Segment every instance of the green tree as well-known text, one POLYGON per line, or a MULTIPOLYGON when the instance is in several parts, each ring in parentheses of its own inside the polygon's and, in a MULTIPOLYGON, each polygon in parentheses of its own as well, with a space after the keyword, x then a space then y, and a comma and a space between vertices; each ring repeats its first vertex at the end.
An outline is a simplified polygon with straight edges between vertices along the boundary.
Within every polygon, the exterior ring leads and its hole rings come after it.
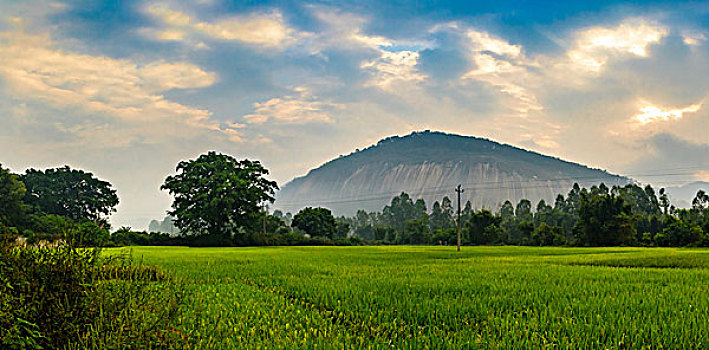
POLYGON ((656 245, 666 247, 673 246, 677 247, 686 246, 696 246, 702 241, 704 234, 702 229, 697 225, 674 218, 670 218, 671 222, 663 231, 655 236, 656 245))
POLYGON ((337 227, 336 220, 329 209, 318 207, 319 208, 306 207, 300 211, 293 217, 292 226, 298 228, 313 237, 324 237, 332 239, 336 231, 337 227))
POLYGON ((420 218, 422 219, 409 220, 405 223, 404 234, 405 240, 400 243, 415 244, 422 244, 429 243, 431 234, 427 223, 425 218, 420 218))
POLYGON ((465 225, 463 233, 471 243, 481 245, 494 243, 498 241, 503 231, 500 226, 501 218, 492 214, 489 210, 485 209, 480 211, 473 213, 468 221, 465 225))
POLYGON ((515 208, 511 201, 507 200, 503 203, 500 209, 499 214, 501 218, 501 226, 505 232, 505 244, 519 244, 521 240, 521 236, 518 228, 519 220, 515 216, 515 208))
POLYGON ((553 209, 551 206, 547 205, 544 199, 542 199, 538 202, 534 216, 534 221, 537 226, 542 223, 546 223, 548 225, 553 225, 553 209))
POLYGON ((119 201, 117 194, 109 182, 94 177, 92 173, 70 168, 68 165, 61 168, 42 170, 29 169, 21 178, 27 190, 25 194, 25 202, 36 210, 48 214, 54 214, 68 217, 78 222, 85 221, 100 221, 115 211, 119 201))
MULTIPOLYGON (((474 212, 471 201, 467 200, 461 212, 460 223, 461 227, 465 226, 466 222, 471 218, 474 212)), ((457 225, 457 218, 455 218, 455 222, 457 225)))
POLYGON ((4 169, 0 164, 0 229, 3 225, 8 226, 16 226, 23 217, 25 213, 25 205, 23 201, 26 191, 24 184, 19 180, 19 176, 11 173, 8 169, 4 169))
POLYGON ((181 162, 176 167, 178 174, 167 177, 161 188, 174 196, 172 210, 168 213, 176 218, 175 225, 184 233, 198 235, 212 235, 221 239, 229 238, 233 234, 247 230, 258 232, 259 222, 252 218, 262 210, 264 202, 273 202, 273 196, 278 187, 275 181, 268 180, 264 177, 269 172, 257 161, 244 160, 240 161, 230 156, 211 151, 195 159, 181 162))
POLYGON ((260 221, 261 226, 261 230, 259 232, 270 234, 278 232, 282 228, 287 228, 287 226, 283 219, 275 215, 271 215, 266 212, 262 212, 256 220, 260 221))
POLYGON ((344 221, 338 220, 337 219, 333 238, 336 239, 342 239, 347 238, 348 235, 351 227, 349 223, 344 221))
POLYGON ((530 201, 526 199, 521 199, 517 205, 515 209, 515 215, 519 221, 532 221, 532 205, 530 201))
POLYGON ((627 244, 631 243, 636 236, 635 218, 632 214, 632 210, 631 206, 625 203, 623 199, 613 194, 601 194, 595 195, 588 193, 584 190, 579 197, 579 207, 578 211, 579 219, 576 225, 579 243, 584 245, 597 246, 614 246, 627 244))
POLYGON ((411 220, 418 219, 426 215, 426 209, 425 204, 422 199, 417 200, 416 203, 411 199, 407 193, 403 192, 398 196, 392 198, 390 205, 385 206, 382 212, 382 215, 386 223, 399 232, 403 232, 406 221, 411 220))
POLYGON ((666 216, 668 215, 668 209, 670 205, 669 195, 668 197, 664 187, 659 190, 660 197, 659 198, 660 207, 661 206, 663 210, 663 215, 666 216))
POLYGON ((530 242, 531 245, 542 246, 551 246, 564 245, 566 241, 561 228, 556 226, 550 226, 543 222, 533 231, 531 235, 530 242))
POLYGON ((506 200, 500 209, 500 216, 501 216, 503 220, 511 219, 514 215, 514 207, 512 203, 508 200, 506 200))
POLYGON ((574 183, 572 188, 567 195, 566 200, 564 204, 564 209, 566 213, 571 214, 576 214, 578 209, 580 205, 580 199, 581 189, 578 183, 574 183))
POLYGON ((393 241, 393 240, 395 236, 395 231, 392 227, 388 226, 380 226, 382 225, 373 227, 373 232, 375 241, 376 240, 380 240, 393 241))
POLYGON ((535 229, 533 222, 529 221, 519 221, 516 230, 519 236, 519 244, 526 245, 533 244, 531 241, 531 236, 535 229))
POLYGON ((444 197, 442 204, 437 201, 434 204, 429 218, 429 222, 431 229, 435 231, 439 229, 443 230, 455 227, 455 222, 453 218, 453 210, 450 199, 448 197, 444 197))

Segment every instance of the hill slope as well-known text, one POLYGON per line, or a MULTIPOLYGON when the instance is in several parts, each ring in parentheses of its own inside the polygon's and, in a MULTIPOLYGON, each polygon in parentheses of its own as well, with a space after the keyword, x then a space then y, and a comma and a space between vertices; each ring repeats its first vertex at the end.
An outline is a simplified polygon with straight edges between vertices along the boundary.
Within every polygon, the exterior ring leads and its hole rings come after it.
POLYGON ((681 186, 669 187, 666 188, 668 194, 669 194, 672 204, 679 208, 687 208, 691 207, 692 200, 694 199, 698 190, 704 190, 705 192, 709 191, 709 182, 700 181, 696 181, 681 186))
POLYGON ((462 199, 463 203, 469 199, 476 208, 484 207, 496 209, 506 200, 516 202, 523 198, 530 199, 534 205, 542 198, 551 204, 558 193, 566 193, 576 181, 584 186, 604 182, 609 185, 629 182, 630 179, 526 150, 480 138, 425 131, 401 137, 396 136, 387 138, 368 148, 333 160, 286 184, 276 195, 275 208, 294 213, 306 206, 320 206, 331 208, 336 215, 353 215, 357 209, 380 210, 389 203, 392 197, 403 191, 408 193, 414 198, 424 198, 430 210, 432 203, 446 195, 454 201, 454 187, 460 183, 465 189, 462 199))

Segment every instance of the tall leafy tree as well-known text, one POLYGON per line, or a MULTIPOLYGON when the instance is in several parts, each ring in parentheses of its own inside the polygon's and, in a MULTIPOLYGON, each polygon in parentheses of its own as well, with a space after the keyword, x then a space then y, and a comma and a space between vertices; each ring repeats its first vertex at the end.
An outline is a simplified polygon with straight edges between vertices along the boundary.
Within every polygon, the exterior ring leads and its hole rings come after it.
POLYGON ((428 243, 430 240, 430 230, 427 223, 425 218, 420 218, 406 221, 403 233, 399 236, 402 238, 400 243, 413 244, 419 244, 428 243))
POLYGON ((515 209, 515 215, 519 221, 532 221, 532 205, 530 201, 526 199, 521 199, 517 205, 515 209))
POLYGON ((0 230, 2 225, 11 226, 16 226, 21 219, 25 212, 25 205, 23 201, 26 191, 24 184, 19 180, 19 176, 10 172, 9 169, 4 169, 0 164, 0 230))
POLYGON ((518 225, 519 221, 515 215, 515 208, 511 201, 506 200, 501 207, 499 211, 499 214, 501 218, 501 225, 504 229, 506 233, 506 238, 509 243, 518 243, 522 239, 518 230, 518 225))
POLYGON ((453 211, 449 198, 445 197, 442 202, 442 204, 437 201, 433 205, 432 211, 429 217, 429 224, 432 230, 442 229, 441 230, 452 228, 456 225, 453 218, 453 211))
POLYGON ((406 221, 410 220, 419 219, 426 214, 426 209, 425 204, 422 199, 418 200, 414 204, 414 202, 407 193, 403 192, 401 194, 392 198, 390 205, 385 206, 382 212, 382 214, 387 224, 391 226, 399 232, 403 232, 406 221))
POLYGON ((669 196, 668 195, 665 190, 665 188, 661 188, 659 191, 660 196, 658 200, 659 200, 659 203, 663 210, 663 215, 666 216, 668 215, 668 211, 670 204, 669 196))
POLYGON ((513 204, 508 200, 506 200, 501 207, 499 213, 503 220, 508 220, 514 217, 515 213, 515 210, 513 204))
POLYGON ((674 218, 669 218, 667 227, 663 230, 661 234, 656 235, 655 239, 658 246, 677 246, 698 245, 702 239, 704 235, 701 227, 690 222, 681 220, 674 218))
POLYGON ((692 201, 692 209, 699 211, 703 211, 707 206, 709 203, 709 195, 703 190, 698 190, 695 197, 692 201))
POLYGON ((578 213, 579 217, 575 228, 578 233, 578 239, 580 244, 595 246, 613 246, 627 244, 631 243, 636 236, 635 218, 632 214, 632 209, 630 205, 624 202, 622 198, 611 194, 600 194, 594 195, 589 193, 584 190, 580 192, 578 213))
POLYGON ((59 168, 43 170, 28 169, 21 178, 27 190, 25 194, 25 202, 37 210, 49 214, 54 214, 68 217, 76 221, 97 221, 115 212, 119 201, 117 194, 110 183, 94 177, 92 173, 64 166, 59 168))
POLYGON ((572 188, 567 195, 566 201, 564 207, 564 211, 575 216, 580 204, 580 197, 581 189, 578 183, 574 183, 572 188))
MULTIPOLYGON (((460 223, 461 227, 463 227, 467 221, 471 218, 474 212, 471 201, 467 200, 461 212, 460 223)), ((456 217, 455 219, 456 221, 458 219, 456 217)))
POLYGON ((227 238, 231 235, 246 230, 258 231, 259 222, 253 218, 258 216, 265 202, 273 202, 275 192, 278 188, 276 182, 264 178, 269 172, 257 161, 244 160, 240 161, 230 156, 211 151, 193 160, 179 162, 176 168, 177 174, 166 178, 161 188, 175 197, 169 214, 175 217, 175 225, 184 233, 201 235, 206 234, 227 238))
POLYGON ((483 209, 483 210, 473 213, 464 228, 464 233, 469 242, 476 244, 489 244, 497 242, 501 238, 500 236, 504 233, 500 225, 501 221, 501 217, 493 215, 488 209, 483 209))
POLYGON ((337 230, 337 222, 329 209, 318 207, 319 208, 306 207, 300 211, 293 217, 292 226, 297 228, 314 237, 320 237, 333 238, 337 230))

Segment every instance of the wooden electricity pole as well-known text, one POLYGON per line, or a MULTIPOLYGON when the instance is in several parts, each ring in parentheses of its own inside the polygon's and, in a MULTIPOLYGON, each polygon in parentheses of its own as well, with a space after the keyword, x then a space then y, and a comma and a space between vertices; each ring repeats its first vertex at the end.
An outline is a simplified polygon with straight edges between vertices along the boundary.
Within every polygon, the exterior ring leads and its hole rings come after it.
POLYGON ((457 215, 458 219, 457 226, 457 251, 460 251, 461 239, 461 195, 464 191, 465 190, 460 187, 463 185, 459 184, 456 188, 455 190, 457 194, 457 200, 458 204, 457 215))

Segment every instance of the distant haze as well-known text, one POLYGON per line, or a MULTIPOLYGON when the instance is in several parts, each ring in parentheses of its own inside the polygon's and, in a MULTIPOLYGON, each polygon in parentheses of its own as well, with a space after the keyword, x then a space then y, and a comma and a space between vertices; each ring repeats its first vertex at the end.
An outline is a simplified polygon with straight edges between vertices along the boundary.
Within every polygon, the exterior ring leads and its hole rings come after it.
POLYGON ((359 209, 378 211, 400 192, 406 192, 413 198, 424 198, 429 208, 432 204, 446 196, 455 201, 454 187, 459 184, 463 185, 462 205, 469 199, 474 208, 488 208, 497 210, 506 199, 516 203, 523 198, 531 200, 535 206, 541 198, 553 205, 556 194, 566 194, 575 182, 585 187, 603 182, 610 187, 617 184, 623 185, 629 183, 631 179, 525 150, 480 138, 425 131, 401 137, 393 137, 382 140, 372 147, 335 159, 284 185, 278 193, 274 207, 287 212, 296 212, 306 206, 321 206, 329 208, 337 215, 353 215, 359 209))

